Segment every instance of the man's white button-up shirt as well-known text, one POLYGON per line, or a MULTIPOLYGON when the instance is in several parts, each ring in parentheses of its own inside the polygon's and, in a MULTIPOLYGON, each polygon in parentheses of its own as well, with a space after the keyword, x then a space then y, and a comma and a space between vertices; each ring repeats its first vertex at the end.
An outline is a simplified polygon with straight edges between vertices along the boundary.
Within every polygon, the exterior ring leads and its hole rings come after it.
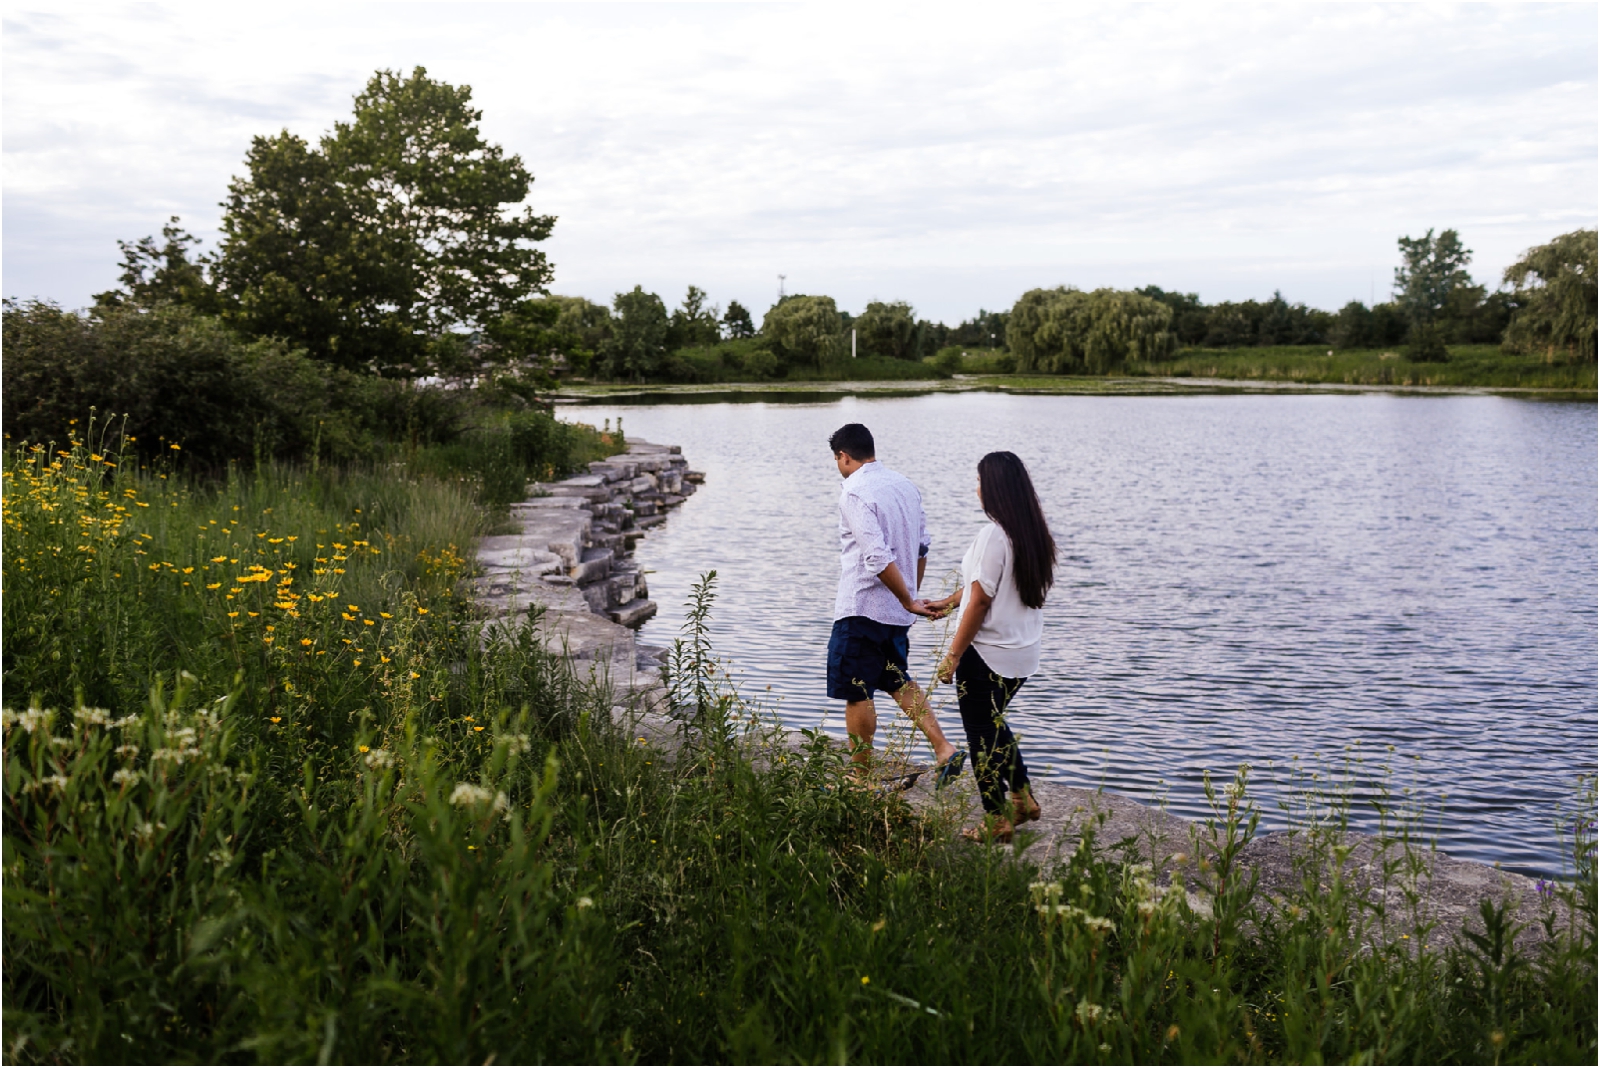
POLYGON ((917 563, 930 546, 921 494, 907 478, 884 467, 880 461, 872 461, 855 470, 844 482, 840 499, 840 578, 835 609, 835 620, 857 615, 890 625, 910 625, 917 617, 906 611, 878 575, 894 561, 913 599, 917 598, 917 563))

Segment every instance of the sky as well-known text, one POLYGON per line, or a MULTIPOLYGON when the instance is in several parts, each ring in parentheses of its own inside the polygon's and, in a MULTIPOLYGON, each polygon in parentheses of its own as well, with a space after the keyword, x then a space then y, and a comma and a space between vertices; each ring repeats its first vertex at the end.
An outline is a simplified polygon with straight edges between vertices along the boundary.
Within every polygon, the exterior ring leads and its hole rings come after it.
POLYGON ((1030 287, 1162 286, 1216 300, 1285 298, 1328 309, 1389 294, 1400 236, 1453 227, 1474 252, 1472 274, 1492 289, 1524 249, 1597 221, 1597 5, 1241 5, 381 4, 7 5, 0 9, 0 293, 80 307, 117 282, 118 241, 156 233, 172 214, 214 248, 225 193, 253 137, 287 130, 313 139, 350 114, 352 99, 375 70, 426 67, 432 77, 472 86, 486 136, 522 158, 535 177, 528 204, 559 219, 544 248, 556 268, 552 291, 604 301, 639 284, 676 306, 689 283, 762 314, 780 291, 829 295, 853 313, 872 300, 908 300, 923 317, 955 323, 983 308, 1006 309, 1030 287))

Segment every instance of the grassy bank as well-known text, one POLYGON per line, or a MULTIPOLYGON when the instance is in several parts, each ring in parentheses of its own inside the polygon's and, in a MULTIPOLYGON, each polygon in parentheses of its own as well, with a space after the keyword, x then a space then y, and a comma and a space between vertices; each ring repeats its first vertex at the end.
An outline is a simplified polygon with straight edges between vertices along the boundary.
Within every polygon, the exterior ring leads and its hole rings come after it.
MULTIPOLYGON (((1152 869, 1084 849, 1045 872, 1014 863, 1006 850, 965 848, 896 801, 846 789, 841 756, 821 741, 757 769, 737 746, 741 707, 692 651, 679 667, 687 755, 674 762, 609 725, 609 696, 584 686, 523 629, 482 642, 456 586, 485 509, 459 483, 416 475, 271 468, 205 486, 80 445, 5 456, 4 625, 5 744, 4 1029, 9 1061, 331 1061, 1240 1061, 1379 1060, 1591 1062, 1595 1057, 1595 891, 1590 812, 1575 826, 1571 923, 1553 906, 1545 949, 1516 953, 1492 910, 1479 941, 1430 928, 1405 908, 1377 908, 1334 873, 1342 843, 1337 805, 1307 820, 1304 890, 1287 901, 1264 901, 1235 860, 1255 826, 1244 777, 1222 792, 1187 856, 1166 861, 1196 897, 1162 886, 1152 869)), ((1384 877, 1414 888, 1416 873, 1399 847, 1384 877)))
MULTIPOLYGON (((1120 380, 1145 378, 1214 379, 1270 383, 1490 389, 1529 389, 1595 393, 1597 386, 1596 365, 1549 363, 1538 357, 1504 353, 1498 345, 1453 345, 1449 362, 1412 362, 1399 350, 1329 350, 1323 345, 1181 350, 1168 360, 1130 363, 1105 376, 1070 376, 1017 373, 1015 359, 1009 352, 951 347, 924 361, 865 358, 839 361, 825 368, 798 368, 751 374, 732 353, 735 343, 724 343, 730 354, 718 355, 722 349, 684 350, 693 369, 651 381, 671 388, 732 384, 782 389, 829 383, 874 382, 937 382, 955 375, 980 376, 985 386, 1036 389, 1051 383, 1069 384, 1073 392, 1136 392, 1140 387, 1120 380)), ((639 383, 573 382, 567 388, 598 392, 638 390, 639 383)))
POLYGON ((1125 373, 1137 375, 1195 377, 1382 386, 1387 385, 1556 389, 1594 392, 1596 388, 1595 364, 1551 364, 1538 357, 1503 353, 1498 345, 1460 345, 1451 347, 1449 362, 1414 363, 1405 357, 1402 350, 1335 350, 1314 346, 1267 347, 1231 350, 1190 349, 1181 351, 1171 360, 1130 365, 1125 373))

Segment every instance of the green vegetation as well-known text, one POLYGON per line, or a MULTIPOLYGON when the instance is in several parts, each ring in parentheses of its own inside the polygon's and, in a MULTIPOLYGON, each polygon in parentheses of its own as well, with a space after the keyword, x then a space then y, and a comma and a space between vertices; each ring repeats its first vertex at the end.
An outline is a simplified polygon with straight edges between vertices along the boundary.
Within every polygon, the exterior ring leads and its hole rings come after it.
POLYGON ((531 402, 529 383, 513 374, 490 379, 477 388, 425 388, 405 380, 355 373, 308 357, 271 339, 245 339, 218 320, 181 304, 159 303, 152 308, 103 307, 84 317, 38 302, 19 306, 8 303, 1 317, 6 358, 0 369, 0 407, 8 441, 47 441, 81 434, 79 415, 98 410, 103 449, 126 451, 148 463, 180 450, 188 470, 221 479, 237 465, 273 461, 366 466, 396 464, 469 485, 483 502, 497 509, 524 497, 526 481, 561 476, 625 447, 620 435, 555 420, 546 406, 531 402))
POLYGON ((724 688, 704 636, 711 581, 702 583, 673 681, 685 745, 676 761, 610 726, 610 700, 546 654, 526 625, 483 632, 456 588, 482 512, 457 487, 429 479, 272 468, 209 487, 89 446, 11 449, 5 457, 4 688, 20 699, 5 713, 4 1002, 7 1055, 12 1062, 217 1060, 410 1062, 659 1061, 1418 1061, 1587 1062, 1595 1058, 1595 876, 1590 812, 1571 827, 1577 881, 1555 891, 1540 947, 1517 943, 1507 913, 1487 906, 1474 932, 1456 938, 1420 917, 1414 815, 1396 804, 1376 870, 1402 904, 1376 905, 1339 875, 1345 810, 1339 803, 1300 813, 1304 886, 1287 900, 1265 900, 1237 859, 1256 826, 1243 775, 1214 797, 1215 813, 1182 857, 1094 850, 1092 832, 1073 855, 1041 872, 999 848, 971 849, 897 800, 849 789, 844 755, 822 739, 751 762, 751 711, 724 688), (1168 867, 1208 908, 1154 878, 1168 867))
POLYGON ((1126 369, 1126 374, 1340 384, 1555 389, 1593 392, 1596 388, 1595 364, 1552 364, 1541 357, 1512 354, 1495 345, 1452 346, 1448 363, 1422 362, 1410 359, 1403 347, 1397 350, 1330 350, 1314 346, 1289 346, 1218 351, 1198 349, 1181 350, 1167 361, 1131 363, 1126 369))

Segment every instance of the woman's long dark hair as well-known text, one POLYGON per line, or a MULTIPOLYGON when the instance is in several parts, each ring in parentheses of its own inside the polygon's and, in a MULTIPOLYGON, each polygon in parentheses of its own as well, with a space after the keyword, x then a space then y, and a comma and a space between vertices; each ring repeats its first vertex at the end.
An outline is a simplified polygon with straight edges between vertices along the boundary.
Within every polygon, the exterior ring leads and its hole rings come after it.
POLYGON ((1025 606, 1038 609, 1043 607, 1047 593, 1053 584, 1057 557, 1056 548, 1030 477, 1022 461, 1011 451, 987 453, 977 464, 983 509, 1007 534, 1012 544, 1014 560, 1014 576, 1020 598, 1025 606))

